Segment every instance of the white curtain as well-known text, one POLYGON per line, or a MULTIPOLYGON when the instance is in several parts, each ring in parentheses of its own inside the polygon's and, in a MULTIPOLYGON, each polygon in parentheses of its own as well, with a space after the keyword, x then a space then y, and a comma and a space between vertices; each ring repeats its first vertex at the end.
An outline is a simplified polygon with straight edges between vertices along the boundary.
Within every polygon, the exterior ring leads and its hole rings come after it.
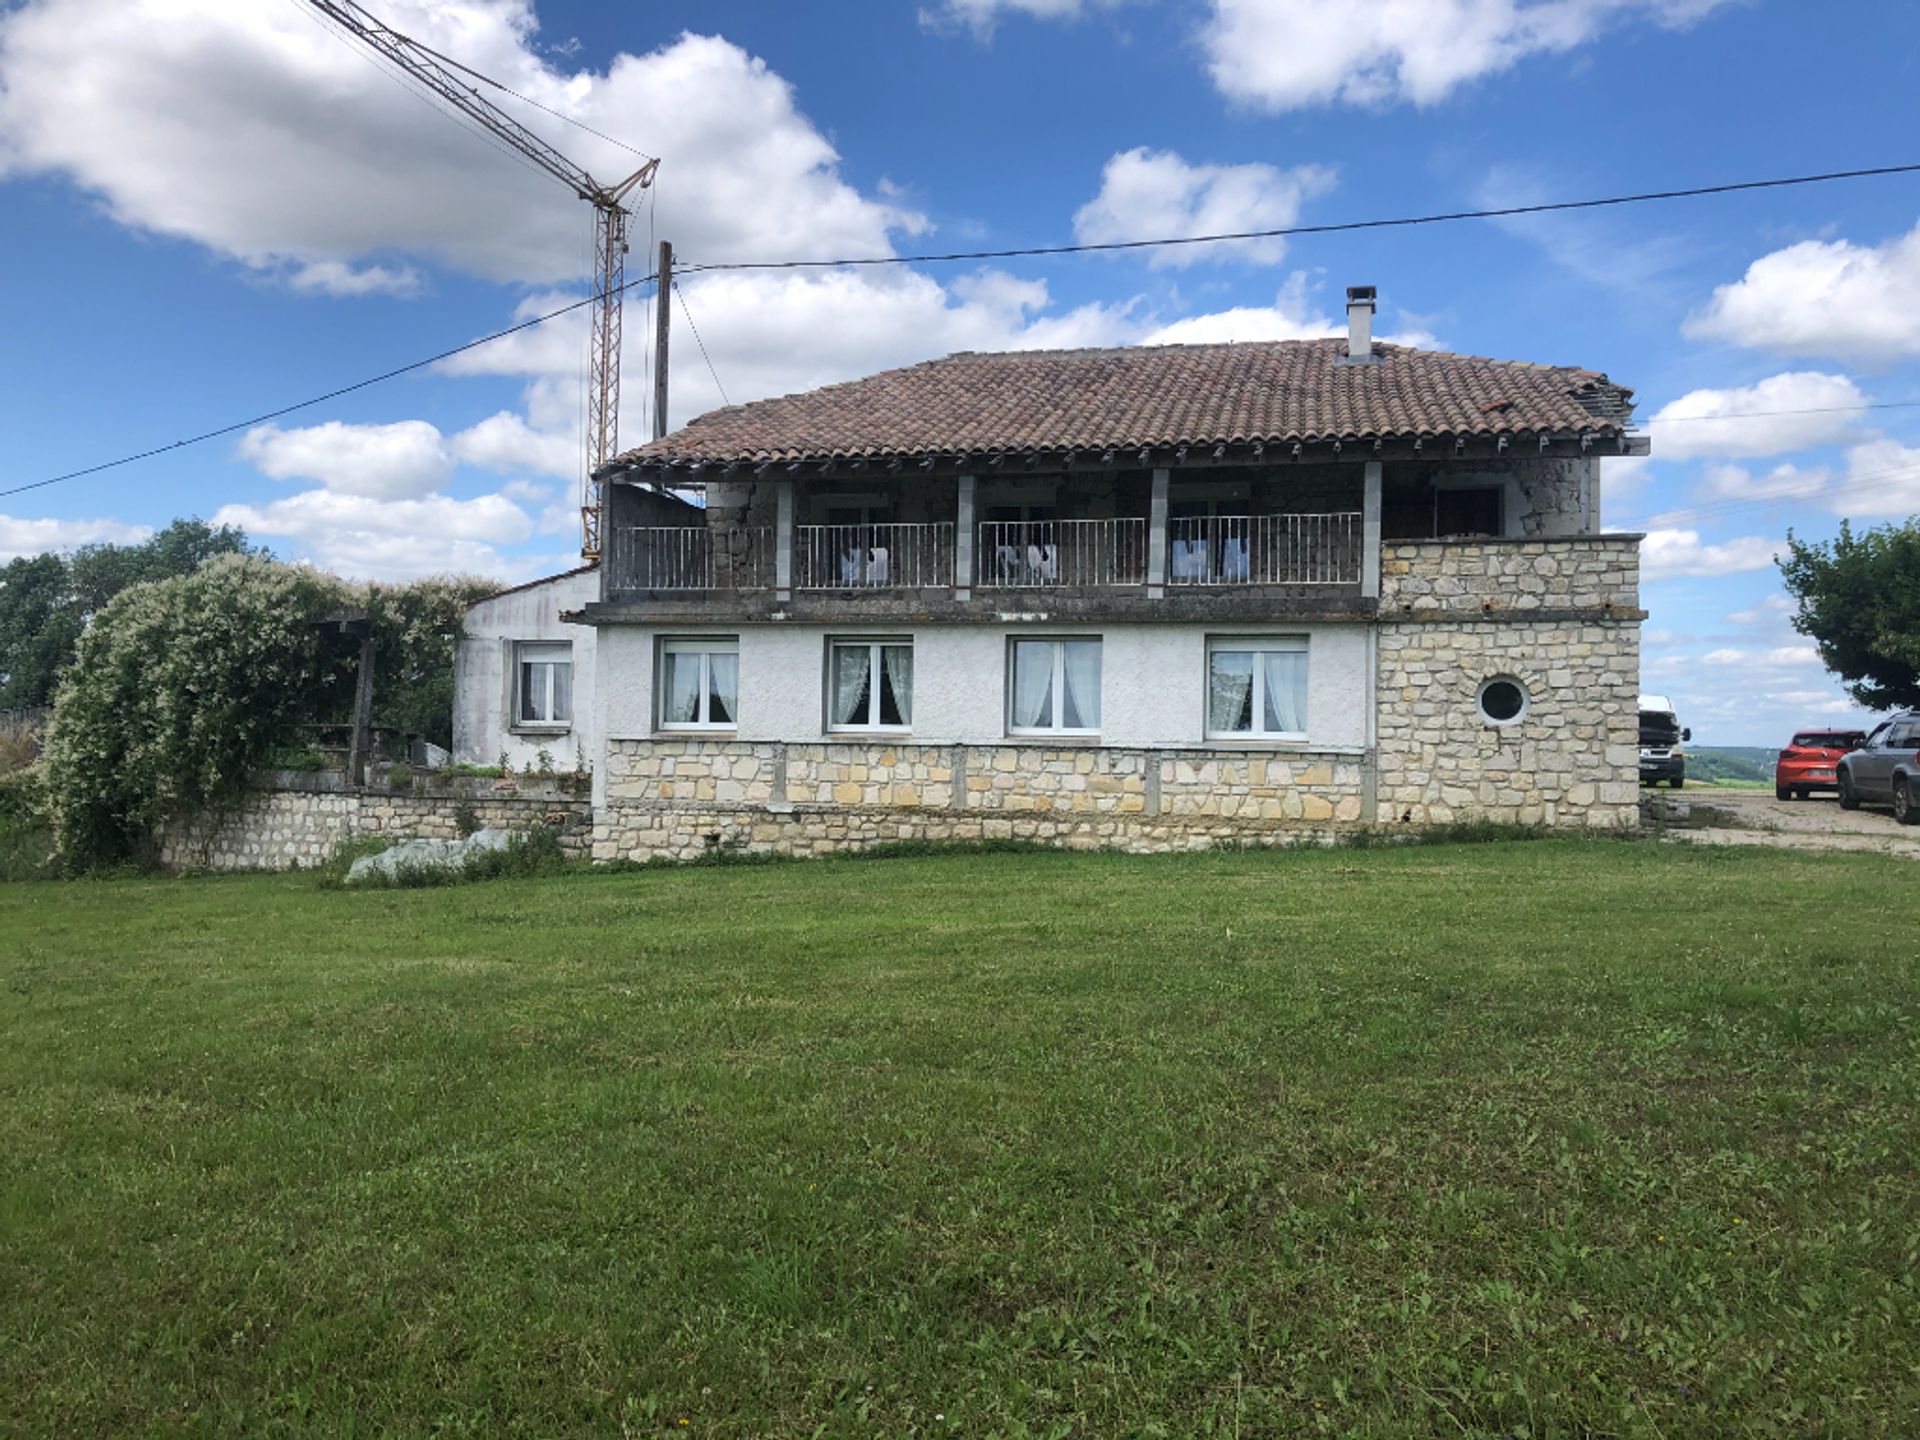
POLYGON ((546 718, 555 723, 571 722, 572 666, 570 662, 553 664, 553 696, 552 713, 546 718))
POLYGON ((1013 726, 1024 729, 1043 729, 1052 727, 1052 690, 1054 647, 1051 642, 1020 641, 1015 643, 1014 668, 1013 726))
POLYGON ((909 645, 889 645, 881 647, 882 667, 881 708, 880 719, 883 724, 909 725, 911 721, 913 670, 913 648, 909 645))
POLYGON ((728 725, 734 723, 737 709, 738 655, 733 653, 714 652, 708 655, 710 673, 707 724, 728 725))
POLYGON ((1068 729, 1097 729, 1100 723, 1101 701, 1100 646, 1098 641, 1063 641, 1065 681, 1061 726, 1068 729))
POLYGON ((669 724, 689 724, 697 722, 701 690, 701 655, 691 652, 669 652, 665 658, 665 696, 662 711, 663 719, 669 724))
POLYGON ((1293 651, 1266 651, 1261 654, 1264 686, 1264 729, 1270 732, 1305 732, 1307 728, 1307 653, 1303 650, 1293 651))
POLYGON ((1217 651, 1210 656, 1208 711, 1208 731, 1219 734, 1247 733, 1251 731, 1253 720, 1251 702, 1254 673, 1254 655, 1250 652, 1217 651))
POLYGON ((869 688, 870 646, 835 646, 831 720, 837 726, 863 726, 869 723, 869 688))

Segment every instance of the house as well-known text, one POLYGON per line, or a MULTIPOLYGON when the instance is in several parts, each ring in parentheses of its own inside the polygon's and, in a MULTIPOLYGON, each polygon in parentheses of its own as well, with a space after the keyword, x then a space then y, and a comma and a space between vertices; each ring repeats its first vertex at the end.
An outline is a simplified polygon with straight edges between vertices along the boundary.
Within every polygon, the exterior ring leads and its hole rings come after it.
POLYGON ((1601 458, 1648 453, 1630 429, 1632 392, 1594 371, 1429 352, 1372 341, 1373 290, 1349 291, 1349 335, 1330 340, 957 355, 814 391, 721 409, 621 457, 607 473, 601 567, 550 582, 571 608, 571 710, 541 710, 556 628, 516 632, 510 596, 477 607, 461 653, 493 651, 502 667, 464 671, 462 703, 565 731, 595 771, 595 856, 683 855, 721 844, 812 853, 893 838, 1022 836, 1075 845, 1171 848, 1280 838, 1304 826, 1433 823, 1466 816, 1599 829, 1637 824, 1638 537, 1600 531, 1601 458))

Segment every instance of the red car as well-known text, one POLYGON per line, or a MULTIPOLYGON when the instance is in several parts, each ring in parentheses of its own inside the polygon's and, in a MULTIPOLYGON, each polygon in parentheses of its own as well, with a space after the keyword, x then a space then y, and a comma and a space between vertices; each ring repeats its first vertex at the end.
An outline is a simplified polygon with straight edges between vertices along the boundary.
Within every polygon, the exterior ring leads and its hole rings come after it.
POLYGON ((1807 798, 1813 791, 1836 791, 1838 787, 1835 767, 1838 759, 1863 744, 1864 732, 1854 729, 1803 730, 1796 733, 1788 747, 1779 752, 1776 765, 1776 796, 1780 799, 1807 798))

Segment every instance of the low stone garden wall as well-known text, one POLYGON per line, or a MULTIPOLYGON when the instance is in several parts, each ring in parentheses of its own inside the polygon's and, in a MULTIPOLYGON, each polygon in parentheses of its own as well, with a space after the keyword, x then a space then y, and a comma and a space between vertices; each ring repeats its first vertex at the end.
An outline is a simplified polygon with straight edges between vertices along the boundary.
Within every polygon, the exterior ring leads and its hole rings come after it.
POLYGON ((579 859, 588 853, 593 811, 588 796, 557 780, 517 776, 510 782, 475 777, 443 777, 418 771, 401 783, 352 788, 339 773, 267 772, 258 777, 254 791, 239 810, 164 836, 159 859, 169 869, 215 871, 291 869, 321 865, 340 843, 375 836, 396 839, 454 839, 474 827, 522 831, 548 827, 559 832, 563 852, 579 859))

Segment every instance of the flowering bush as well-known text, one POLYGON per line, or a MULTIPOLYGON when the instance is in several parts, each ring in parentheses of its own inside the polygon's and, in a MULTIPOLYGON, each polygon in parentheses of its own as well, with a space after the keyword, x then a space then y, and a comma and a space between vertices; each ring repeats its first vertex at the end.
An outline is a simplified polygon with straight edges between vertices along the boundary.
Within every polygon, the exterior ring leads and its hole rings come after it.
POLYGON ((351 589, 333 576, 249 554, 215 558, 193 574, 130 587, 94 616, 59 690, 44 746, 48 804, 62 858, 74 867, 148 854, 158 830, 170 819, 234 804, 252 767, 351 677, 328 633, 314 623, 323 613, 357 601, 351 589))

